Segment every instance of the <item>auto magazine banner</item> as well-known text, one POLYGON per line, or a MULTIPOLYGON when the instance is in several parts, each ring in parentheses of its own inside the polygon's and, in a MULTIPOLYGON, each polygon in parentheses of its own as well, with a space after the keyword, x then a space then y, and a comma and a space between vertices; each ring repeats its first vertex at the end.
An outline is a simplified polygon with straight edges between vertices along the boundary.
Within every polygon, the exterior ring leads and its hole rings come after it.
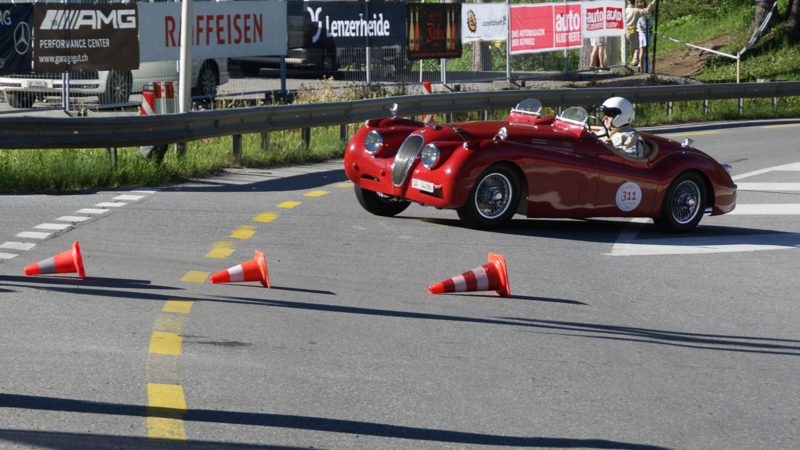
POLYGON ((458 58, 462 55, 461 26, 462 4, 406 4, 408 35, 408 59, 451 58, 458 58))
POLYGON ((32 43, 31 38, 31 27, 33 15, 33 9, 31 4, 26 5, 0 4, 0 74, 27 74, 31 72, 32 43))
POLYGON ((358 47, 404 45, 406 37, 405 5, 400 3, 345 2, 303 2, 304 9, 304 48, 358 47))
POLYGON ((462 43, 477 41, 506 41, 508 36, 508 28, 509 24, 508 11, 508 5, 495 3, 489 4, 466 3, 462 5, 461 31, 462 43))
MULTIPOLYGON (((287 54, 287 3, 281 1, 203 2, 195 1, 194 7, 192 60, 205 59, 287 54)), ((140 16, 147 19, 140 22, 140 62, 172 61, 180 59, 181 29, 181 2, 171 2, 169 3, 138 3, 140 16)))
POLYGON ((622 0, 600 0, 589 2, 583 2, 583 12, 582 17, 584 38, 593 38, 607 36, 623 36, 625 32, 624 20, 625 2, 622 0))
POLYGON ((547 52, 558 50, 580 48, 582 44, 582 3, 560 3, 558 4, 512 5, 510 9, 510 32, 511 36, 510 53, 515 54, 547 52))
POLYGON ((98 4, 94 5, 72 4, 34 4, 34 26, 35 44, 33 68, 35 72, 61 73, 82 70, 112 70, 139 69, 139 48, 136 4, 98 4))

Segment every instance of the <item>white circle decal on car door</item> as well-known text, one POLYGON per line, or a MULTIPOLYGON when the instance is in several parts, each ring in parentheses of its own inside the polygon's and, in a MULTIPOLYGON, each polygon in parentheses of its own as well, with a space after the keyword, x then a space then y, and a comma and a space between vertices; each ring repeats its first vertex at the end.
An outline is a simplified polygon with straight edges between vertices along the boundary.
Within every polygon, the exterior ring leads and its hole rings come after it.
POLYGON ((619 209, 626 212, 636 209, 640 203, 642 195, 641 189, 635 182, 627 182, 622 185, 619 188, 616 195, 616 203, 619 209))

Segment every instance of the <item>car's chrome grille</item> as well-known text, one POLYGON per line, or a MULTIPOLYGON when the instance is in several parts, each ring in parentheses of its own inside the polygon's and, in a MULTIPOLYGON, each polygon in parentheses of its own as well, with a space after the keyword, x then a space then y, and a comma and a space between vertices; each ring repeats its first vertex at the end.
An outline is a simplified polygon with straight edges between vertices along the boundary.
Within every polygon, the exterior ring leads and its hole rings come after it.
POLYGON ((392 181, 395 186, 399 187, 404 183, 411 166, 419 153, 424 143, 424 137, 412 134, 402 143, 395 158, 394 164, 392 170, 392 181))

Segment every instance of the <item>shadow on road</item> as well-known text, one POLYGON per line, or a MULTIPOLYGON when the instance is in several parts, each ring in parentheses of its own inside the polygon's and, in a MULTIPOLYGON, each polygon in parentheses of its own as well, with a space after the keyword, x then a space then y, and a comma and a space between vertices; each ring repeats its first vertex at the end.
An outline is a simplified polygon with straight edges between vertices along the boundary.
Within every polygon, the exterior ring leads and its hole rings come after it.
MULTIPOLYGON (((241 184, 234 184, 226 183, 222 180, 191 180, 192 186, 182 185, 162 188, 162 192, 210 192, 214 193, 263 192, 291 191, 304 190, 325 186, 335 183, 348 181, 343 168, 339 169, 319 172, 277 177, 270 180, 241 184)), ((264 178, 263 172, 256 175, 260 178, 264 178)))
POLYGON ((28 445, 37 448, 45 448, 55 450, 106 450, 110 449, 123 450, 219 450, 310 450, 315 447, 297 447, 233 443, 191 440, 185 441, 154 440, 144 437, 118 436, 81 433, 71 433, 40 431, 14 430, 0 430, 0 442, 11 442, 28 445))
POLYGON ((68 285, 86 287, 106 287, 132 289, 149 289, 180 290, 181 288, 168 286, 154 285, 148 280, 88 277, 84 279, 80 279, 77 275, 71 276, 45 275, 33 277, 29 276, 8 276, 0 275, 0 285, 10 282, 36 284, 54 286, 64 286, 68 285))
MULTIPOLYGON (((154 409, 136 405, 104 403, 79 400, 8 394, 0 394, 0 408, 14 408, 44 411, 54 411, 146 417, 174 417, 179 414, 184 421, 272 427, 404 439, 426 442, 440 442, 466 444, 543 448, 567 448, 664 450, 664 447, 597 439, 579 439, 512 436, 412 427, 379 423, 306 416, 190 409, 186 411, 169 409, 154 409)), ((0 439, 31 438, 31 432, 7 430, 0 432, 0 439)), ((235 447, 231 448, 269 449, 274 447, 235 447)), ((184 448, 225 448, 221 447, 197 447, 184 444, 184 448)), ((52 447, 57 448, 93 448, 82 446, 78 447, 52 447)), ((85 435, 70 435, 77 437, 85 435)))

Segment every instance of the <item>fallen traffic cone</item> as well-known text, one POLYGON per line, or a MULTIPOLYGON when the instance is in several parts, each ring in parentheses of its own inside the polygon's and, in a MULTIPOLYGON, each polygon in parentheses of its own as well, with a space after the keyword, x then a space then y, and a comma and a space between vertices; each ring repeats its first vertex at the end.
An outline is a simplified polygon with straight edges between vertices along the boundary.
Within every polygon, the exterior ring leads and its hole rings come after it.
POLYGON ((505 259, 500 255, 488 253, 488 263, 482 266, 445 281, 436 284, 429 287, 429 293, 434 294, 453 292, 465 292, 493 290, 502 297, 510 297, 510 292, 505 259))
POLYGON ((247 262, 217 273, 210 277, 211 283, 246 282, 253 281, 260 281, 263 286, 270 288, 270 286, 264 252, 255 251, 255 256, 253 260, 247 262))
POLYGON ((82 280, 86 277, 81 255, 78 241, 75 241, 71 249, 47 259, 28 266, 24 268, 25 275, 33 275, 59 273, 78 273, 82 280))

